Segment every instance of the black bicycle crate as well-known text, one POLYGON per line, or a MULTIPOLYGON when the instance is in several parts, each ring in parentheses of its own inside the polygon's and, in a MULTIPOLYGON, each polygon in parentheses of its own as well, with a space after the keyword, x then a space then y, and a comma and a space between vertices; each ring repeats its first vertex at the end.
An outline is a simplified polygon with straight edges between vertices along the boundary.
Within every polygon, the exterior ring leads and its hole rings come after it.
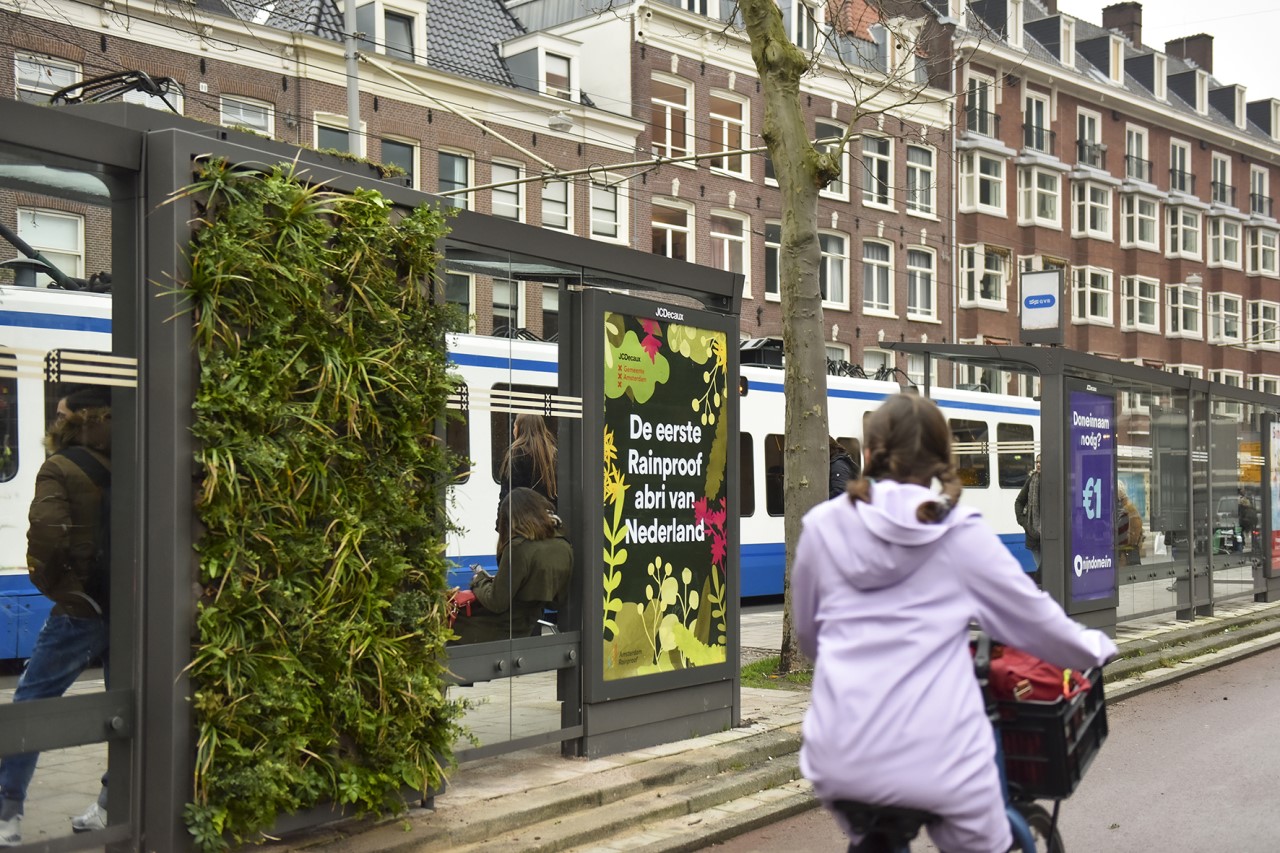
POLYGON ((1010 786, 1033 798, 1055 799, 1068 797, 1074 791, 1108 734, 1108 729, 1101 670, 1093 670, 1087 674, 1092 687, 1070 699, 1059 699, 1053 702, 1000 700, 997 704, 1006 771, 1010 786))

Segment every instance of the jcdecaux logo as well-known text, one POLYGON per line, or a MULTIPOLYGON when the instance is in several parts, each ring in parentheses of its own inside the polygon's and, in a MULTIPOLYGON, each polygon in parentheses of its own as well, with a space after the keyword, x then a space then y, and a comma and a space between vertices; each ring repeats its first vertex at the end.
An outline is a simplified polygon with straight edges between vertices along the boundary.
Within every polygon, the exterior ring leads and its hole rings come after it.
POLYGON ((1024 300, 1024 307, 1028 309, 1037 309, 1052 308, 1056 302, 1056 297, 1051 294, 1039 294, 1035 295, 1028 295, 1024 300))

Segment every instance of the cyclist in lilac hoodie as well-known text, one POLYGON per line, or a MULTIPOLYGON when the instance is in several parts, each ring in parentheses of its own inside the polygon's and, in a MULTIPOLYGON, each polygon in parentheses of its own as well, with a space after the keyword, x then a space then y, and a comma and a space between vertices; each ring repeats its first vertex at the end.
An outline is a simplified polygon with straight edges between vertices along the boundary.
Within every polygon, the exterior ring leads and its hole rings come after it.
POLYGON ((1080 670, 1103 664, 1117 652, 1107 635, 1080 627, 1030 579, 975 510, 957 506, 962 488, 952 462, 949 430, 941 412, 928 398, 904 393, 888 399, 865 424, 863 477, 846 494, 819 505, 806 515, 793 570, 793 615, 802 651, 815 663, 811 706, 804 721, 801 767, 823 803, 846 800, 926 809, 942 818, 928 829, 935 843, 947 853, 1006 853, 1012 842, 996 768, 994 736, 975 677, 968 642, 971 621, 995 638, 1061 666, 1080 670))

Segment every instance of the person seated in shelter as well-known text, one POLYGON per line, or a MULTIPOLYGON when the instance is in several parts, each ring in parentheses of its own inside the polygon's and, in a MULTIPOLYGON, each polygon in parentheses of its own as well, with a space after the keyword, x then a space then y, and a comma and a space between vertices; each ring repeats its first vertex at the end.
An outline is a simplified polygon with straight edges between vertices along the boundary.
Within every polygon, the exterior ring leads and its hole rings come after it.
POLYGON ((492 576, 478 568, 473 576, 470 588, 475 597, 470 614, 459 614, 453 629, 458 636, 454 643, 477 643, 531 635, 545 609, 562 601, 573 572, 572 548, 550 501, 531 488, 513 488, 500 504, 497 524, 498 540, 497 548, 498 572, 492 576))

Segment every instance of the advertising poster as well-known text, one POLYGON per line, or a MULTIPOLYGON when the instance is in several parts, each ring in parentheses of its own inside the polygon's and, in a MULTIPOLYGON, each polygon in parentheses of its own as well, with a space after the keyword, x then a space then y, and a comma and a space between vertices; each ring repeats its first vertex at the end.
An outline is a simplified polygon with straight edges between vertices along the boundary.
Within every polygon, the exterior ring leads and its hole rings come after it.
POLYGON ((1268 457, 1270 510, 1271 566, 1280 565, 1280 421, 1272 420, 1269 426, 1269 452, 1268 457))
POLYGON ((671 322, 607 312, 604 317, 605 330, 603 499, 604 503, 603 583, 603 678, 607 681, 723 663, 727 660, 727 601, 726 571, 728 498, 726 485, 729 436, 727 386, 727 341, 725 333, 680 324, 681 311, 658 309, 671 322))
POLYGON ((1116 540, 1117 522, 1114 490, 1116 481, 1116 452, 1114 428, 1115 400, 1112 394, 1091 390, 1073 390, 1068 391, 1068 497, 1070 509, 1070 548, 1067 565, 1071 600, 1077 602, 1110 597, 1116 583, 1116 540))

